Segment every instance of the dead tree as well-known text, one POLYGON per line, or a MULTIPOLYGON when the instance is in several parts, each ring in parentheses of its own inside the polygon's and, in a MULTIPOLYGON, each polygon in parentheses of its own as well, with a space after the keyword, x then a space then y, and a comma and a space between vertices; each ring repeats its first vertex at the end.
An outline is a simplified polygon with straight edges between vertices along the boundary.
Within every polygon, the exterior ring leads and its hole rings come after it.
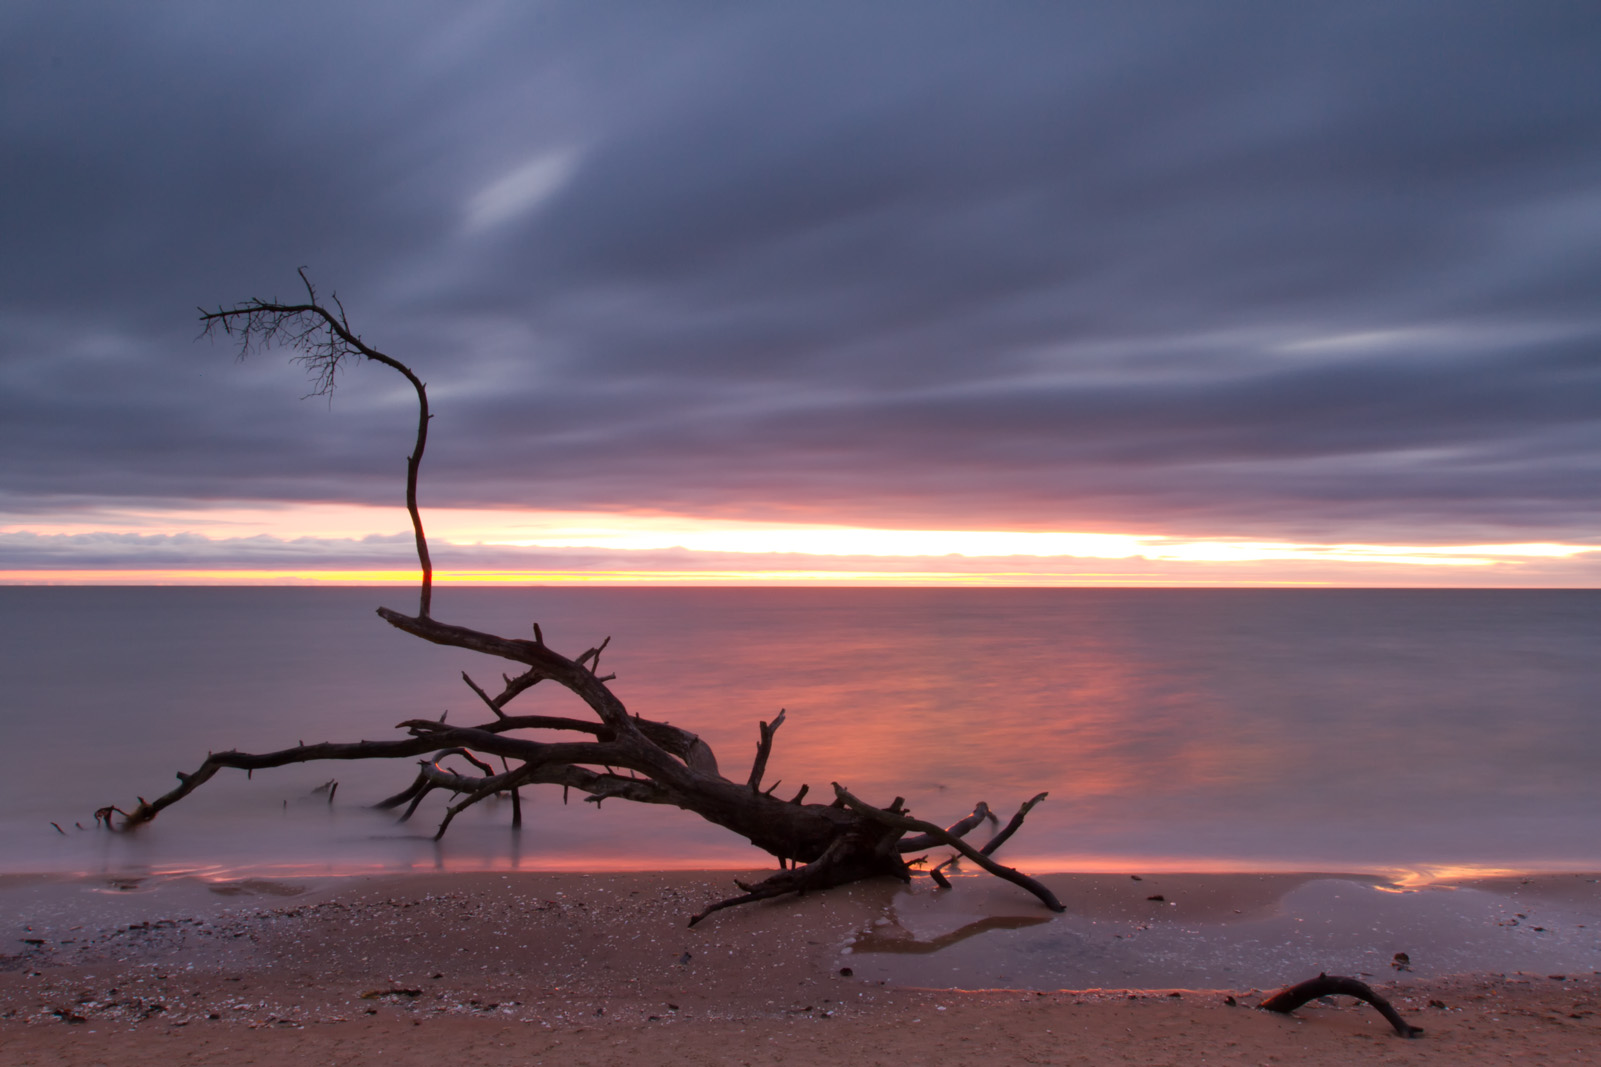
MULTIPOLYGON (((763 776, 783 714, 760 726, 755 761, 744 781, 724 776, 709 745, 687 730, 630 713, 606 684, 614 676, 599 674, 605 640, 570 659, 549 647, 537 622, 531 639, 504 637, 442 622, 431 616, 432 569, 417 503, 417 481, 430 418, 425 385, 409 367, 365 343, 352 329, 336 296, 325 306, 302 270, 307 299, 297 303, 258 300, 200 313, 206 335, 220 329, 239 344, 241 357, 258 347, 289 346, 312 374, 315 395, 329 393, 346 361, 370 360, 394 369, 412 384, 420 404, 416 440, 407 462, 406 497, 422 573, 421 598, 416 616, 381 607, 378 616, 399 630, 433 643, 470 650, 516 665, 495 695, 462 674, 489 717, 471 727, 415 718, 398 724, 404 736, 392 740, 305 744, 266 753, 214 752, 192 773, 178 772, 178 786, 150 802, 141 797, 131 812, 109 806, 98 813, 106 826, 130 831, 188 795, 224 768, 261 769, 320 760, 414 759, 421 767, 410 787, 376 805, 387 809, 407 804, 407 818, 427 794, 440 789, 452 796, 435 837, 442 836, 458 813, 484 800, 537 784, 579 791, 592 803, 615 799, 679 807, 730 830, 778 858, 779 870, 759 883, 737 883, 742 894, 713 905, 691 919, 691 925, 721 908, 885 875, 908 881, 914 872, 903 857, 943 847, 1030 892, 1054 912, 1064 910, 1049 888, 990 857, 1045 794, 1034 797, 982 848, 966 842, 966 835, 994 817, 984 804, 948 828, 911 817, 900 797, 885 807, 869 805, 836 782, 828 803, 805 802, 806 786, 787 799, 774 795, 778 784, 763 789, 763 776), (510 714, 506 708, 519 694, 547 681, 579 697, 594 719, 510 714), (446 770, 440 762, 452 754, 463 758, 477 773, 446 770)), ((928 873, 947 886, 937 867, 928 873)))

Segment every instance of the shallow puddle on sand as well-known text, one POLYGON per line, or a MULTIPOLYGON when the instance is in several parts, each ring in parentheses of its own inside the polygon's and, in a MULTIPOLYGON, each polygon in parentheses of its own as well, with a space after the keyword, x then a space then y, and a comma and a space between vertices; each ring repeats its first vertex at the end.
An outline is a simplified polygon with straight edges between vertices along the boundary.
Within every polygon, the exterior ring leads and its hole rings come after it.
POLYGON ((1376 879, 1325 875, 1162 875, 1136 879, 1126 876, 1065 875, 1045 879, 1069 909, 1052 916, 1027 894, 993 879, 962 878, 947 892, 920 886, 897 896, 891 914, 847 946, 848 964, 857 978, 907 986, 977 988, 1273 988, 1325 972, 1385 981, 1406 981, 1467 972, 1591 974, 1601 969, 1601 896, 1594 881, 1575 876, 1551 876, 1539 882, 1484 888, 1425 887, 1401 891, 1376 879))

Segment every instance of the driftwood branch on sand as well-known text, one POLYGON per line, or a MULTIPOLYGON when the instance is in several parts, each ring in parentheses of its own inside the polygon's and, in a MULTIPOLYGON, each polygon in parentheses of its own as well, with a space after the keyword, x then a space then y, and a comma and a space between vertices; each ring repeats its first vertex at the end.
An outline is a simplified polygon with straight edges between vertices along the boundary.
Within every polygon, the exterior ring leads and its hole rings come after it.
POLYGON ((1425 1031, 1406 1022, 1388 1000, 1357 978, 1320 974, 1316 977, 1284 989, 1266 999, 1259 1005, 1260 1009, 1287 1015, 1312 1000, 1323 996, 1342 995, 1354 997, 1371 1004, 1391 1025, 1399 1036, 1410 1039, 1421 1037, 1425 1031))
MULTIPOLYGON (((406 634, 434 644, 472 651, 515 665, 494 696, 463 672, 463 682, 492 717, 470 726, 414 717, 397 725, 403 736, 386 741, 324 742, 259 753, 212 752, 194 772, 178 772, 178 786, 127 811, 110 804, 96 814, 105 827, 131 831, 195 791, 223 769, 256 770, 324 760, 413 760, 419 767, 409 787, 375 805, 385 809, 407 805, 401 819, 410 818, 429 794, 442 791, 451 797, 436 832, 441 837, 459 813, 493 796, 511 795, 515 820, 520 821, 519 789, 539 785, 557 785, 597 805, 609 799, 675 806, 734 832, 777 858, 779 871, 695 916, 692 924, 723 908, 792 893, 804 893, 885 875, 909 881, 915 872, 902 856, 942 846, 1030 892, 1054 912, 1063 907, 1043 884, 990 858, 1046 794, 1034 796, 980 849, 965 842, 966 834, 995 817, 984 803, 947 828, 911 817, 898 797, 886 808, 865 803, 837 783, 829 803, 805 803, 806 785, 788 800, 761 786, 784 713, 760 724, 755 759, 748 775, 738 781, 725 777, 711 748, 693 732, 629 712, 598 671, 606 640, 571 658, 550 648, 537 622, 531 639, 506 637, 447 623, 432 617, 432 567, 416 494, 430 418, 425 384, 408 366, 365 343, 350 325, 336 295, 324 304, 302 270, 305 300, 290 303, 254 299, 232 307, 200 312, 206 335, 218 330, 238 342, 241 356, 259 347, 288 346, 311 371, 315 394, 329 394, 346 362, 373 361, 392 368, 411 384, 419 402, 416 438, 407 463, 406 496, 422 578, 417 613, 378 608, 379 618, 406 634), (521 694, 545 682, 570 691, 589 709, 589 718, 512 714, 507 707, 521 694)), ((950 885, 937 867, 927 872, 943 886, 950 885)))

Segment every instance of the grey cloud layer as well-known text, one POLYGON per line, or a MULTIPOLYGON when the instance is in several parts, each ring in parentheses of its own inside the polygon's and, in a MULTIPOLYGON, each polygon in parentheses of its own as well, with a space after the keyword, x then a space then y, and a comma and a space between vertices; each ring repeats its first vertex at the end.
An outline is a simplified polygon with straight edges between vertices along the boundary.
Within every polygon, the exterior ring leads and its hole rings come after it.
POLYGON ((415 365, 434 386, 438 416, 425 496, 437 503, 664 509, 926 525, 1128 526, 1229 536, 1589 538, 1596 528, 1601 432, 1601 15, 1586 5, 1123 5, 1085 10, 914 5, 473 8, 385 5, 317 15, 285 6, 247 18, 215 6, 11 5, 0 19, 4 170, 0 407, 1 488, 20 506, 60 494, 391 500, 405 448, 406 396, 376 372, 354 375, 332 406, 298 402, 300 378, 270 355, 234 368, 225 347, 192 344, 192 306, 292 292, 296 265, 338 290, 368 339, 415 365))

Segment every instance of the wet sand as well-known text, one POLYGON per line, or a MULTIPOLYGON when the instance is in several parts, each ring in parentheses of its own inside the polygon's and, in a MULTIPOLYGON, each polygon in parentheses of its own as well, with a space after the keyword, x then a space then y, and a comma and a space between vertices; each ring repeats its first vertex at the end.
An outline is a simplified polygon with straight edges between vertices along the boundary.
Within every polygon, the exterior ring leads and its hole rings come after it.
POLYGON ((1052 919, 1030 898, 989 878, 961 878, 949 893, 879 883, 723 912, 688 930, 687 917, 731 891, 729 871, 630 875, 438 874, 212 883, 186 878, 106 879, 0 878, 0 1056, 3 1064, 310 1063, 638 1064, 1005 1063, 1592 1063, 1601 1044, 1601 897, 1595 876, 1557 875, 1400 892, 1374 879, 1312 875, 1063 875, 1048 879, 1071 910, 1052 919), (1403 1041, 1368 1007, 1340 997, 1284 1017, 1250 1009, 1269 991, 1322 971, 1363 975, 1427 1035, 1403 1041))

